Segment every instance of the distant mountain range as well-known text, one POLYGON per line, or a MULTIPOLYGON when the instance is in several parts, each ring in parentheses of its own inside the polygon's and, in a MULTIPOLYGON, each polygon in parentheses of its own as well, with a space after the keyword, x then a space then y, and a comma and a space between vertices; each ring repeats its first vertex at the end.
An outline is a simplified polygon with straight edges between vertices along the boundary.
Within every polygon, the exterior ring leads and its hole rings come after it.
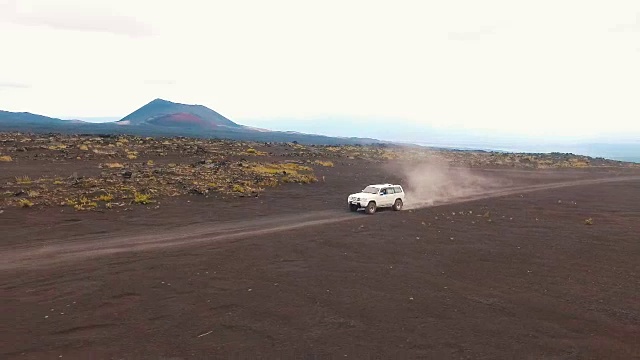
POLYGON ((436 148, 538 153, 555 152, 563 152, 625 161, 640 162, 640 141, 623 143, 618 141, 569 143, 565 142, 542 142, 534 143, 475 132, 449 129, 445 130, 406 124, 402 126, 388 126, 388 121, 381 122, 374 119, 362 119, 355 123, 346 119, 320 119, 316 121, 300 122, 295 119, 284 121, 273 120, 260 123, 254 123, 255 127, 238 124, 211 109, 201 105, 192 105, 176 103, 161 99, 155 99, 121 119, 105 122, 60 119, 24 112, 14 112, 0 111, 0 131, 13 131, 41 133, 90 134, 126 134, 144 136, 219 138, 236 140, 270 142, 291 142, 296 141, 302 144, 390 144, 394 143, 417 144, 436 148), (363 137, 342 137, 335 134, 355 132, 356 131, 363 137), (278 130, 269 130, 262 127, 271 126, 278 130), (301 131, 288 131, 284 129, 297 129, 301 131))
POLYGON ((306 144, 364 144, 383 143, 383 141, 371 138, 342 137, 308 134, 290 131, 274 131, 237 124, 213 110, 201 105, 192 105, 176 103, 161 99, 155 99, 118 121, 97 123, 78 120, 66 120, 39 115, 26 112, 14 112, 0 111, 0 131, 15 131, 41 133, 115 134, 127 134, 143 136, 181 136, 207 138, 223 138, 235 140, 276 142, 290 142, 295 141, 306 144))

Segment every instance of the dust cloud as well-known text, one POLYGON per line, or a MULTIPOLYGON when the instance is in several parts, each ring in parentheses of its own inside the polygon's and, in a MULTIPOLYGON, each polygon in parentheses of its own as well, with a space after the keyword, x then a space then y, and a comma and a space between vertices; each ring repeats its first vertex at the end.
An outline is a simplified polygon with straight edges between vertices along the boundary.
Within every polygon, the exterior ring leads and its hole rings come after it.
POLYGON ((399 164, 396 170, 402 177, 406 195, 404 209, 413 209, 427 207, 471 196, 479 195, 506 188, 512 185, 511 181, 498 178, 494 175, 490 176, 480 174, 476 171, 466 168, 451 167, 447 162, 434 159, 418 162, 399 164))

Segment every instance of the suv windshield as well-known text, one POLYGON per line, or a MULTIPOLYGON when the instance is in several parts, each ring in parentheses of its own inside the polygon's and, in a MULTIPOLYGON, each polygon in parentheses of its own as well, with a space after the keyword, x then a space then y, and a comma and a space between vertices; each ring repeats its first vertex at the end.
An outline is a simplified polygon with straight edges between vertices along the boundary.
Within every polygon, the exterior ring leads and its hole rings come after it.
POLYGON ((367 186, 366 188, 361 191, 364 193, 368 193, 377 194, 378 192, 378 188, 370 186, 367 186))

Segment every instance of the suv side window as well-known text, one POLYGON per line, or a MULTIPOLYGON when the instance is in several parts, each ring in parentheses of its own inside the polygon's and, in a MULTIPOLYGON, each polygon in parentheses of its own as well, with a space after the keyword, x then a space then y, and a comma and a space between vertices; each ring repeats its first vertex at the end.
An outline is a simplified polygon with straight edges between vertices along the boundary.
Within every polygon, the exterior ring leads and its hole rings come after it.
POLYGON ((386 188, 385 191, 386 189, 386 194, 392 194, 394 193, 394 189, 392 188, 386 188))
POLYGON ((395 193, 402 193, 402 189, 399 187, 394 187, 395 193))

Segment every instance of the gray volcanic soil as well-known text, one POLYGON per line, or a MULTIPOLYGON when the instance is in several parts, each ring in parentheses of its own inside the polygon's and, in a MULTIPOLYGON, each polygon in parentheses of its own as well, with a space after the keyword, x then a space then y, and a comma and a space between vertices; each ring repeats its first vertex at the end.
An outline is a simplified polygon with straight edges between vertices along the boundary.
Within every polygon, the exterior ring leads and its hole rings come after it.
MULTIPOLYGON (((383 210, 372 216, 347 212, 345 196, 369 183, 386 182, 421 183, 393 166, 376 166, 355 160, 318 171, 327 181, 308 185, 288 185, 255 198, 181 197, 161 200, 160 208, 139 206, 126 211, 78 213, 59 209, 6 209, 0 216, 1 243, 0 282, 2 309, 0 321, 0 354, 5 358, 186 358, 248 356, 292 358, 319 356, 343 357, 534 358, 639 358, 640 350, 640 282, 638 262, 640 255, 640 179, 638 173, 595 170, 560 170, 538 171, 463 169, 450 170, 459 176, 477 177, 473 188, 448 190, 431 199, 434 205, 396 212, 383 210), (586 218, 593 218, 593 226, 585 225, 586 218)), ((435 177, 443 183, 460 182, 454 177, 435 177)))

